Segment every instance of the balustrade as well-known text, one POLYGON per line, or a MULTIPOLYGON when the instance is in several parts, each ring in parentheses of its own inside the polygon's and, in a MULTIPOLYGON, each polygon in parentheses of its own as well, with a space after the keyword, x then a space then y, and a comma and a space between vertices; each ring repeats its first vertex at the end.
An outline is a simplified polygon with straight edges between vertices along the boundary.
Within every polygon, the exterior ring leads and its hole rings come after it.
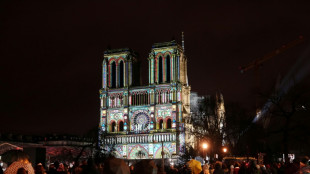
POLYGON ((106 137, 104 141, 107 144, 121 144, 140 143, 153 143, 162 142, 167 142, 176 141, 176 134, 151 134, 147 135, 138 135, 134 136, 130 135, 125 135, 121 137, 106 137))

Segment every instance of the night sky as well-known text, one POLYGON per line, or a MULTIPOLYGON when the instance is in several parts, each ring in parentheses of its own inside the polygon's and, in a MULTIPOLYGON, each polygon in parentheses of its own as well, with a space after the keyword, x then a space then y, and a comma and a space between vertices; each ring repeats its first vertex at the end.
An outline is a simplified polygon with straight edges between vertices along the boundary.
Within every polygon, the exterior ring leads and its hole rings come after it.
MULTIPOLYGON (((255 110, 255 78, 253 70, 240 75, 239 67, 265 55, 302 35, 306 38, 303 43, 294 47, 264 63, 260 69, 261 91, 266 93, 272 89, 278 77, 284 77, 307 48, 309 44, 310 32, 310 1, 288 1, 271 0, 263 2, 233 2, 177 1, 127 1, 123 0, 109 1, 86 1, 82 2, 68 1, 8 1, 0 1, 0 55, 1 59, 0 78, 1 99, 0 119, 0 132, 9 132, 29 134, 44 134, 49 133, 72 134, 84 134, 98 126, 99 118, 99 90, 101 86, 101 65, 103 58, 103 53, 109 45, 112 49, 127 47, 131 48, 139 53, 143 72, 147 74, 147 58, 153 43, 169 41, 174 39, 181 43, 181 31, 185 32, 185 48, 188 59, 188 67, 189 83, 192 89, 202 95, 214 95, 216 91, 222 91, 226 105, 234 101, 250 110, 255 110)), ((144 83, 148 81, 144 76, 144 83)))

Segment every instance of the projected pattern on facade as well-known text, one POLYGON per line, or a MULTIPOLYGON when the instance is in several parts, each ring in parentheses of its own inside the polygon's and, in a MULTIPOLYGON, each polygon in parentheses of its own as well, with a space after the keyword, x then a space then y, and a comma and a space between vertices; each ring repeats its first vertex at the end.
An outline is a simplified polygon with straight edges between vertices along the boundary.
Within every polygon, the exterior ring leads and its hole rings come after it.
POLYGON ((190 94, 190 87, 187 80, 187 59, 183 52, 183 49, 174 41, 169 42, 154 44, 148 58, 149 72, 149 82, 148 86, 139 86, 139 66, 135 52, 129 49, 108 50, 104 54, 104 58, 102 66, 102 87, 100 90, 100 99, 101 103, 100 114, 100 134, 101 146, 108 151, 113 151, 114 155, 120 158, 133 159, 146 159, 161 158, 162 144, 165 154, 164 158, 174 158, 184 152, 185 148, 185 143, 191 143, 191 139, 185 139, 185 129, 190 118, 189 98, 190 94))

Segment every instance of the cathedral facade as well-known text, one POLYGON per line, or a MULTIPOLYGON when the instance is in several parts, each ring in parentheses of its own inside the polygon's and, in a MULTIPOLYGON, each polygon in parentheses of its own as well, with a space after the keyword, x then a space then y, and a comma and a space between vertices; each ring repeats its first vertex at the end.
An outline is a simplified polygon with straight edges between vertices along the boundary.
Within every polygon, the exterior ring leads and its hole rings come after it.
POLYGON ((139 86, 139 66, 135 52, 129 49, 123 49, 109 50, 104 52, 104 58, 102 66, 102 87, 100 90, 100 99, 101 103, 100 110, 100 126, 99 136, 102 148, 113 153, 119 158, 128 159, 155 159, 162 158, 162 148, 164 152, 164 158, 175 158, 184 152, 186 143, 191 143, 192 139, 186 133, 185 129, 190 126, 186 120, 190 120, 190 88, 187 77, 187 59, 184 53, 184 49, 174 41, 159 43, 153 45, 148 58, 148 86, 139 86))

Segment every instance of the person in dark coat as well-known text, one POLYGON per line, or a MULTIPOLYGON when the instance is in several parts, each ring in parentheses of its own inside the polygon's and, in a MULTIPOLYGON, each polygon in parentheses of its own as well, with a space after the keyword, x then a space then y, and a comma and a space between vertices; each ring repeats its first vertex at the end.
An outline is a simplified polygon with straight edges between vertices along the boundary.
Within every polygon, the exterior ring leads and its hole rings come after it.
POLYGON ((221 167, 220 163, 216 163, 215 166, 215 168, 213 174, 224 174, 224 172, 222 168, 221 167))

